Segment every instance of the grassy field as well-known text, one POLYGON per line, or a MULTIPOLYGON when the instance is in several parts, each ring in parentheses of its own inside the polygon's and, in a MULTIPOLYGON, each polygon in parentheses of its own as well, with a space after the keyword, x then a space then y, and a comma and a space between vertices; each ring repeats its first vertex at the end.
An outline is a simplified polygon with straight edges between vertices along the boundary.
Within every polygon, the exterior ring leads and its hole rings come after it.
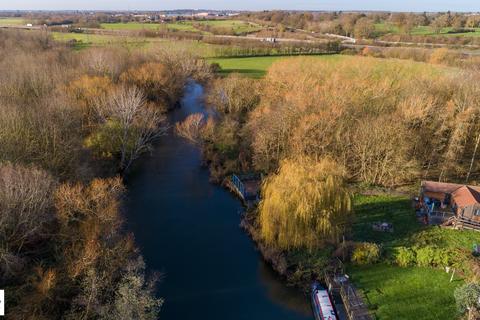
POLYGON ((191 22, 187 21, 178 21, 180 22, 170 23, 166 24, 168 30, 182 31, 187 32, 200 32, 200 30, 196 29, 192 24, 191 22))
POLYGON ((347 272, 356 285, 363 290, 371 309, 375 314, 378 320, 390 319, 401 320, 448 320, 455 319, 456 312, 453 294, 454 289, 463 282, 459 279, 449 282, 451 276, 442 271, 425 268, 403 268, 382 264, 372 266, 360 267, 350 267, 347 272))
POLYGON ((150 30, 157 30, 163 25, 156 23, 142 23, 131 22, 127 23, 102 23, 101 26, 103 29, 114 30, 145 30, 143 29, 150 30))
MULTIPOLYGON (((471 32, 455 33, 452 32, 453 28, 450 27, 444 28, 439 33, 435 33, 432 27, 428 26, 417 26, 411 31, 411 35, 424 36, 451 36, 472 37, 476 37, 480 36, 480 28, 475 28, 475 32, 471 32)), ((384 23, 375 24, 376 30, 380 33, 396 34, 400 34, 403 32, 398 27, 390 24, 384 23)))
POLYGON ((124 45, 130 47, 161 48, 176 49, 189 52, 196 55, 207 58, 214 57, 216 54, 216 49, 220 45, 214 45, 196 41, 184 40, 172 40, 156 38, 131 37, 93 34, 69 33, 52 32, 54 39, 58 41, 65 42, 73 40, 77 41, 74 46, 78 49, 87 48, 91 46, 124 45))
MULTIPOLYGON (((227 58, 216 58, 210 59, 211 62, 220 64, 221 69, 220 73, 225 75, 232 73, 238 73, 254 78, 260 78, 266 75, 268 68, 276 61, 283 59, 295 59, 295 56, 267 56, 263 57, 227 58)), ((321 55, 317 56, 310 56, 320 59, 326 59, 334 61, 345 58, 345 56, 335 55, 321 55)))
POLYGON ((192 23, 197 24, 205 25, 218 28, 230 29, 236 34, 249 33, 259 31, 263 28, 256 24, 239 20, 207 20, 205 21, 196 21, 192 23))
POLYGON ((75 48, 78 49, 86 48, 92 46, 122 45, 126 45, 130 47, 134 47, 145 46, 150 44, 150 40, 146 38, 130 37, 125 37, 105 35, 90 34, 74 33, 70 33, 52 32, 52 35, 55 40, 63 42, 66 42, 74 40, 77 41, 74 45, 75 48))
POLYGON ((137 23, 133 22, 125 23, 105 23, 101 24, 101 28, 112 30, 156 30, 164 28, 170 30, 202 33, 209 34, 209 32, 200 30, 202 28, 197 28, 198 25, 206 26, 214 28, 221 28, 236 34, 243 34, 258 31, 263 28, 259 25, 239 20, 200 20, 196 21, 181 21, 164 24, 156 23, 137 23))
POLYGON ((0 25, 21 25, 25 24, 25 20, 23 18, 7 17, 0 17, 0 25))

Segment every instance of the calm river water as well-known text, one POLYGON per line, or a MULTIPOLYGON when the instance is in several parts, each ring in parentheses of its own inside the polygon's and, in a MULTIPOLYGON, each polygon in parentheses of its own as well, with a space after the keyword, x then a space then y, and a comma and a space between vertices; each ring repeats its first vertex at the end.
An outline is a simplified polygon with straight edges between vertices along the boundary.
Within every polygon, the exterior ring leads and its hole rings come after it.
MULTIPOLYGON (((221 187, 209 183, 209 171, 201 166, 200 149, 169 133, 158 142, 152 155, 143 157, 127 180, 129 194, 127 220, 129 229, 135 233, 136 241, 150 270, 156 270, 164 273, 157 292, 165 299, 160 316, 162 320, 219 319, 245 320, 262 319, 288 320, 313 319, 308 298, 301 293, 285 286, 262 260, 249 237, 239 226, 242 208, 238 200, 221 187)), ((172 124, 183 119, 190 114, 205 111, 201 101, 203 90, 199 84, 191 83, 187 88, 181 107, 171 113, 172 124)))

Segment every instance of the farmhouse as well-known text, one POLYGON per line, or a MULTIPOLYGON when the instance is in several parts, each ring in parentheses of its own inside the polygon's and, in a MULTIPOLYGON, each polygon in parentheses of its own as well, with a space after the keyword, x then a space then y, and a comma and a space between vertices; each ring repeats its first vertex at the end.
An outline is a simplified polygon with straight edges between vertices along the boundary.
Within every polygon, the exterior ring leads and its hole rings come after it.
POLYGON ((476 186, 428 181, 421 182, 420 199, 420 205, 428 217, 441 215, 444 217, 450 218, 450 222, 457 228, 464 228, 480 230, 480 187, 476 186))

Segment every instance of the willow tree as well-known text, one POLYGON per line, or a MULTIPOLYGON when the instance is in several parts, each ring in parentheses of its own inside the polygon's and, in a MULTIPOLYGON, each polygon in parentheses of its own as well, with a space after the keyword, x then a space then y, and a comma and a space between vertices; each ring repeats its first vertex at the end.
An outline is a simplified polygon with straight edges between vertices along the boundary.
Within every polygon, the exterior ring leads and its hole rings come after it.
POLYGON ((303 247, 313 249, 322 245, 327 241, 338 242, 343 234, 348 223, 351 219, 352 212, 351 197, 345 186, 343 176, 343 168, 333 161, 327 158, 316 161, 304 158, 282 161, 278 173, 266 179, 262 187, 262 200, 260 204, 260 224, 261 234, 266 243, 282 249, 289 249, 303 247))

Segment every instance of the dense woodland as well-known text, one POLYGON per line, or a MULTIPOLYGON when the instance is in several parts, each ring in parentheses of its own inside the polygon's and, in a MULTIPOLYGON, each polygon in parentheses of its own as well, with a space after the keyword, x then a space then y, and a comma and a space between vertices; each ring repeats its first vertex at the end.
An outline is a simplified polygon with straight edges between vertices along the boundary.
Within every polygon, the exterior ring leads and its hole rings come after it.
MULTIPOLYGON (((281 160, 302 156, 319 159, 329 156, 346 168, 349 181, 363 184, 393 187, 414 183, 418 178, 428 178, 444 181, 472 181, 477 179, 479 169, 476 165, 478 154, 479 118, 478 100, 480 96, 477 74, 419 63, 367 58, 349 58, 336 62, 314 61, 310 58, 299 58, 274 64, 265 79, 260 82, 235 76, 218 80, 210 88, 209 99, 221 116, 212 129, 207 123, 204 134, 209 143, 206 148, 215 148, 226 159, 221 162, 227 171, 232 169, 257 170, 268 174, 276 171, 281 160)), ((216 162, 212 162, 213 172, 217 169, 216 162)))
POLYGON ((205 120, 198 116, 191 116, 179 128, 183 135, 203 144, 204 154, 210 165, 213 180, 221 181, 226 174, 233 172, 261 172, 269 177, 264 182, 259 220, 266 240, 282 248, 322 246, 323 240, 339 242, 337 227, 348 229, 344 222, 349 220, 350 209, 339 191, 345 182, 363 188, 379 187, 390 188, 407 187, 414 191, 420 179, 476 183, 479 174, 478 162, 480 138, 478 73, 421 63, 367 58, 346 57, 338 61, 319 61, 312 58, 298 58, 277 62, 270 69, 265 79, 259 81, 233 75, 213 82, 209 89, 207 100, 217 113, 216 119, 205 120), (312 193, 306 192, 312 180, 317 186, 312 193), (326 190, 336 190, 337 199, 331 198, 326 190), (328 209, 328 221, 318 206, 328 209), (313 241, 308 235, 323 235, 313 241), (298 224, 292 223, 282 219, 294 219, 298 224), (324 169, 317 169, 325 161, 324 169), (288 226, 289 230, 281 230, 282 226, 288 226))
POLYGON ((0 286, 9 292, 8 314, 10 319, 156 319, 162 302, 155 294, 156 274, 146 275, 144 261, 135 246, 134 237, 122 229, 122 201, 127 194, 121 177, 141 154, 149 150, 152 142, 166 131, 165 111, 177 103, 187 79, 206 80, 210 75, 210 67, 205 63, 183 52, 143 51, 117 47, 92 49, 78 52, 52 41, 48 34, 0 31, 0 38, 0 206, 0 286))

